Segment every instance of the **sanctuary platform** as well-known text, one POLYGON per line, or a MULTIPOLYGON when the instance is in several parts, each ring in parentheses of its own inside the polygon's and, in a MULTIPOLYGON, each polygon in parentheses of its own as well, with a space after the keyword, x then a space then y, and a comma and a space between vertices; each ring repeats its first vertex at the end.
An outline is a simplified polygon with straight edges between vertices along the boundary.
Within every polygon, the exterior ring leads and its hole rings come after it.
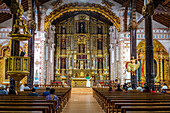
POLYGON ((71 93, 75 93, 84 94, 92 94, 92 88, 72 88, 71 91, 71 93))

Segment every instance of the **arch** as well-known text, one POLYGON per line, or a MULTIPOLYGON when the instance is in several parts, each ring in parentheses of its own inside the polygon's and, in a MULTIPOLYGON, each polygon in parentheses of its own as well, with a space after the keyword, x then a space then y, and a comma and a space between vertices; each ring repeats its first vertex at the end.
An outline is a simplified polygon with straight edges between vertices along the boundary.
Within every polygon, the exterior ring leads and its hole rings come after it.
POLYGON ((120 21, 119 16, 118 18, 115 14, 105 7, 98 4, 90 3, 79 3, 75 2, 77 3, 71 3, 63 5, 58 8, 52 12, 47 16, 46 15, 45 22, 44 27, 46 32, 47 30, 53 21, 60 17, 61 16, 65 13, 77 11, 87 11, 96 12, 102 15, 112 22, 115 27, 119 32, 120 30, 120 21))
POLYGON ((3 53, 4 50, 8 49, 10 53, 10 48, 7 44, 7 46, 2 46, 0 49, 0 57, 3 57, 4 56, 3 53))

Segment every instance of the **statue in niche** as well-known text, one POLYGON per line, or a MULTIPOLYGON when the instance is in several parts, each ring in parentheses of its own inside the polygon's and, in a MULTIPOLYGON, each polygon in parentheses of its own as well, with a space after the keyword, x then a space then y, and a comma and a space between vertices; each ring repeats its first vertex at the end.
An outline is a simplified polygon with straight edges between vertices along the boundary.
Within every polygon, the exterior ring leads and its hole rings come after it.
POLYGON ((64 25, 62 28, 62 34, 66 34, 66 29, 64 25))
POLYGON ((65 69, 65 61, 66 60, 62 59, 62 69, 65 69))
POLYGON ((80 69, 84 69, 84 62, 82 60, 80 64, 80 69))
POLYGON ((75 77, 76 78, 78 78, 78 74, 76 72, 75 77))
POLYGON ((84 22, 80 22, 79 25, 79 33, 85 33, 85 29, 84 22))
POLYGON ((102 43, 100 39, 98 42, 98 49, 102 49, 102 43))
POLYGON ((66 47, 65 40, 62 40, 62 49, 66 49, 66 47))
POLYGON ((79 47, 79 53, 85 53, 85 48, 83 44, 80 44, 79 47))
POLYGON ((98 34, 102 34, 102 26, 98 26, 98 34))
POLYGON ((99 69, 102 69, 102 59, 99 59, 99 69))

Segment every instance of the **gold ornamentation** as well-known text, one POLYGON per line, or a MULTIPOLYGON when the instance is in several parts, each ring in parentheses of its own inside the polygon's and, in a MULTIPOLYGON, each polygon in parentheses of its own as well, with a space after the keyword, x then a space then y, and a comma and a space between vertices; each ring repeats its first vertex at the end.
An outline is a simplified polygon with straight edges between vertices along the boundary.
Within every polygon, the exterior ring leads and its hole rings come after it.
POLYGON ((16 88, 18 92, 19 90, 19 82, 26 76, 28 76, 29 72, 30 62, 30 58, 28 57, 12 56, 10 57, 8 57, 8 67, 7 74, 15 80, 17 84, 16 83, 16 88))
MULTIPOLYGON (((154 55, 154 60, 156 61, 157 67, 157 75, 155 75, 156 78, 159 83, 162 79, 162 76, 158 76, 160 75, 158 74, 162 75, 163 71, 162 68, 161 64, 162 66, 162 59, 167 60, 164 63, 164 67, 166 67, 166 63, 167 63, 168 65, 169 61, 169 55, 166 50, 165 48, 158 40, 154 39, 153 40, 154 49, 153 47, 154 55), (162 73, 161 71, 162 69, 162 73)), ((140 57, 143 61, 144 62, 143 65, 143 79, 142 77, 143 82, 147 82, 145 81, 146 77, 146 68, 145 63, 146 65, 145 56, 145 40, 144 40, 140 42, 137 47, 137 52, 138 58, 140 54, 140 57)), ((165 72, 168 72, 168 68, 164 68, 164 77, 167 78, 168 78, 169 74, 165 72)), ((165 79, 165 82, 168 83, 168 79, 165 79)))
POLYGON ((101 15, 107 18, 111 21, 118 31, 120 31, 120 21, 119 17, 118 17, 111 11, 107 9, 107 8, 97 4, 83 3, 69 3, 71 4, 66 4, 62 6, 61 6, 52 12, 47 16, 46 15, 45 24, 45 31, 47 31, 47 30, 53 21, 60 17, 61 16, 65 13, 77 11, 88 11, 100 13, 101 15))
POLYGON ((15 20, 15 24, 13 26, 12 30, 9 34, 9 37, 13 37, 10 39, 14 40, 18 40, 21 41, 25 40, 29 40, 30 36, 31 38, 32 36, 29 32, 27 28, 27 25, 25 24, 25 20, 22 19, 22 16, 24 12, 23 8, 21 4, 19 4, 19 8, 17 10, 17 14, 19 17, 20 18, 15 20), (23 29, 23 35, 20 30, 23 29))
POLYGON ((147 4, 143 6, 142 11, 142 13, 144 17, 148 15, 150 15, 150 16, 154 14, 154 9, 153 0, 147 0, 147 4))
POLYGON ((32 30, 33 28, 35 31, 36 27, 36 24, 34 20, 28 20, 28 25, 27 23, 28 28, 32 30))
POLYGON ((136 22, 132 21, 131 21, 128 26, 128 28, 129 32, 132 27, 133 31, 135 29, 137 29, 138 25, 139 24, 135 21, 136 22))

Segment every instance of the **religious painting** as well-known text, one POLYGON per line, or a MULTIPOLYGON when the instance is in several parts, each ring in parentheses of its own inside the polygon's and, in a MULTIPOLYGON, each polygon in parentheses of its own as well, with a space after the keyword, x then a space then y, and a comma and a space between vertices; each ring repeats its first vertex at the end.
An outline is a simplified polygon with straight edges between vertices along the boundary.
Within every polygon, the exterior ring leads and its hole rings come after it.
POLYGON ((100 38, 98 41, 98 49, 102 49, 102 40, 100 38))
POLYGON ((79 22, 79 33, 85 33, 85 22, 79 22))

